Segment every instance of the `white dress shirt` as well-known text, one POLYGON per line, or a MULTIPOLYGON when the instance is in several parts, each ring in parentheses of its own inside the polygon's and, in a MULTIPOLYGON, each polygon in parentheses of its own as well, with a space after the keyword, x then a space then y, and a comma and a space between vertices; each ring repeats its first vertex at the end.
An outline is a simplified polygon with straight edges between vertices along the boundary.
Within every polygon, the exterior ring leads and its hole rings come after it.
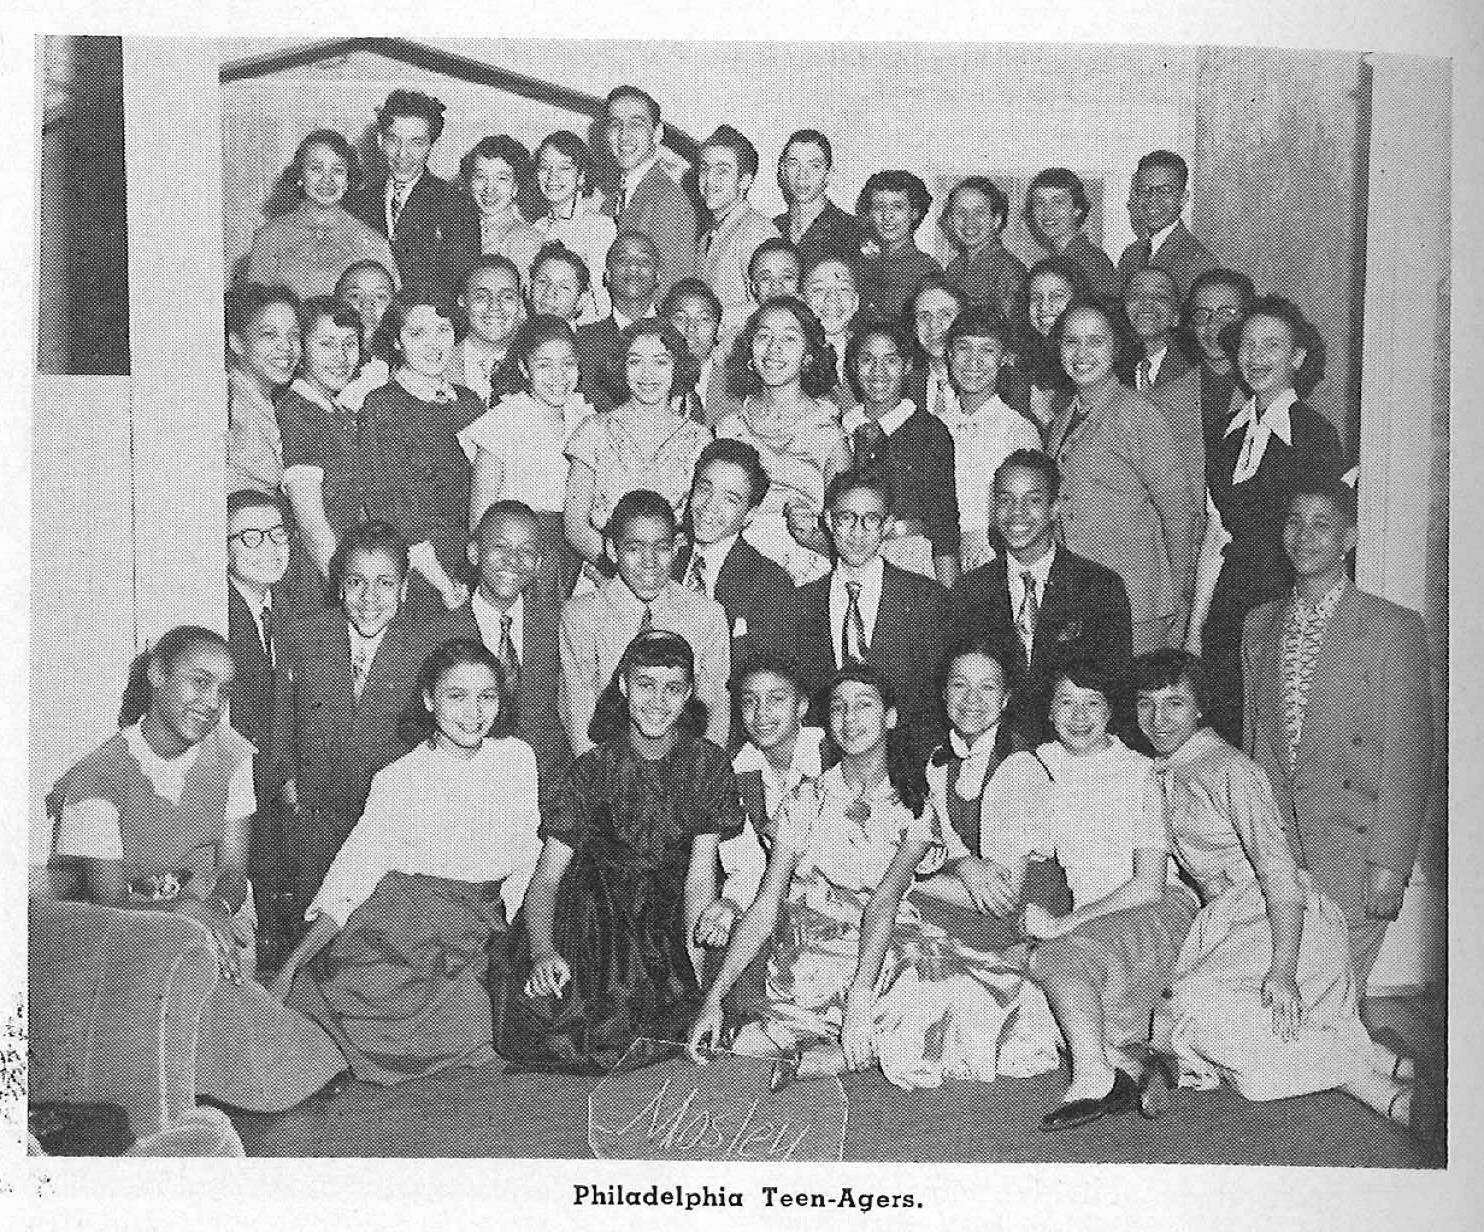
POLYGON ((511 619, 510 635, 513 648, 519 663, 523 658, 523 593, 517 596, 504 614, 487 600, 480 589, 476 588, 470 603, 472 613, 478 625, 483 643, 493 653, 497 653, 500 643, 502 615, 509 615, 511 619))
POLYGON ((1006 559, 1007 584, 1011 615, 1020 632, 1025 653, 1029 661, 1034 630, 1027 630, 1021 622, 1026 586, 1023 574, 1029 573, 1035 580, 1038 615, 1044 604, 1049 576, 1056 554, 1055 544, 1033 564, 1023 565, 1007 552, 1006 559))
POLYGON ((837 667, 842 666, 842 630, 849 599, 844 584, 853 581, 862 583, 858 601, 864 627, 867 647, 871 643, 882 593, 885 561, 877 555, 857 572, 842 563, 837 564, 831 575, 829 594, 829 613, 832 647, 837 667))
MULTIPOLYGON (((393 215, 393 203, 399 188, 398 182, 389 176, 386 183, 384 206, 387 229, 387 236, 395 236, 396 222, 393 215)), ((409 198, 416 185, 423 176, 421 172, 416 178, 406 184, 401 193, 402 207, 404 209, 409 198)))
POLYGON ((234 577, 229 574, 229 582, 247 605, 257 631, 259 639, 271 664, 274 657, 273 645, 264 630, 264 612, 272 608, 272 595, 271 590, 258 594, 242 584, 234 577))
POLYGON ((1150 260, 1153 264, 1160 247, 1179 223, 1178 217, 1174 222, 1149 235, 1150 249, 1150 260))
POLYGON ((715 591, 716 579, 728 555, 740 536, 733 535, 708 545, 696 545, 693 549, 693 557, 687 564, 686 574, 688 579, 694 560, 697 556, 704 560, 704 570, 702 578, 704 591, 708 598, 715 599, 715 591))
MULTIPOLYGON (((903 425, 916 408, 914 403, 908 399, 903 399, 896 408, 880 416, 877 421, 887 437, 903 425)), ((855 430, 867 423, 867 416, 862 406, 858 404, 844 411, 842 418, 842 427, 847 434, 853 434, 855 430)))

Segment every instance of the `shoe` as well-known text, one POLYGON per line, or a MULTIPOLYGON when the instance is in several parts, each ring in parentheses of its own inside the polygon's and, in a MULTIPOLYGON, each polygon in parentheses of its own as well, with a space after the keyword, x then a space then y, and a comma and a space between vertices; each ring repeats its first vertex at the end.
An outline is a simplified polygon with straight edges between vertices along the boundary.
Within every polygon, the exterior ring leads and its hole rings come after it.
POLYGON ((775 1093, 787 1086, 798 1078, 803 1054, 801 1049, 794 1049, 776 1059, 769 1074, 768 1087, 770 1092, 775 1093))
POLYGON ((1158 1120, 1170 1109, 1172 1092, 1178 1084, 1178 1078, 1173 1069, 1170 1058, 1148 1049, 1144 1061, 1144 1069, 1139 1082, 1139 1111, 1146 1119, 1158 1120))
POLYGON ((1099 1098, 1074 1100, 1062 1104, 1045 1115, 1040 1127, 1048 1132, 1072 1128, 1092 1122, 1105 1116, 1126 1113, 1140 1104, 1140 1085, 1122 1069, 1115 1069, 1114 1081, 1109 1093, 1099 1098))

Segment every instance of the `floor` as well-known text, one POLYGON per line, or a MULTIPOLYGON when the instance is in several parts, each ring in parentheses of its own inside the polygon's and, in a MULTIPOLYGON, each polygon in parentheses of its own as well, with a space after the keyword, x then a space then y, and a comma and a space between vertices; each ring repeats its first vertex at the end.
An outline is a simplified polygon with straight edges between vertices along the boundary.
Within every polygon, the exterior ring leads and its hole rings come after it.
MULTIPOLYGON (((1426 1145, 1336 1090, 1264 1104, 1249 1103, 1229 1090, 1176 1092, 1170 1114, 1154 1123, 1132 1115, 1106 1119, 1067 1133, 1045 1134, 1037 1128, 1040 1115, 1062 1097, 1065 1075, 946 1084, 937 1090, 900 1091, 874 1071, 845 1077, 849 1111, 843 1156, 846 1160, 1195 1163, 1408 1168, 1445 1166, 1442 1144, 1426 1145)), ((587 1098, 597 1080, 563 1075, 508 1074, 497 1064, 452 1070, 388 1088, 355 1081, 333 1097, 315 1097, 284 1114, 230 1113, 250 1156, 589 1158, 587 1137, 587 1098)), ((1446 1006, 1439 996, 1369 999, 1365 1016, 1374 1034, 1399 1043, 1435 1071, 1445 1062, 1446 1006)))

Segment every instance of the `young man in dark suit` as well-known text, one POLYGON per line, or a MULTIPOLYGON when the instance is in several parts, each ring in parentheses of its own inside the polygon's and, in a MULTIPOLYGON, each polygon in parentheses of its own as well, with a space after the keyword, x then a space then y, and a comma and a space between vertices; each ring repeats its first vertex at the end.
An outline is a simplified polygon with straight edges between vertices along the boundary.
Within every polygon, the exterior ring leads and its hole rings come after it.
POLYGON ((1390 922, 1399 916, 1427 811, 1432 774, 1433 716, 1426 631, 1420 614, 1358 589, 1348 579, 1347 558, 1356 543, 1354 495, 1343 483, 1319 482, 1295 490, 1283 534, 1285 550, 1295 569, 1295 589, 1290 597, 1265 603, 1248 614, 1243 637, 1244 746, 1270 778, 1298 861, 1347 917, 1358 988, 1362 995, 1390 922))
POLYGON ((275 683, 270 778, 288 806, 285 834, 293 906, 299 917, 312 900, 338 850, 362 813, 373 775, 408 750, 398 733, 398 723, 415 694, 418 675, 434 645, 428 627, 413 626, 401 611, 406 594, 408 551, 405 539, 387 522, 370 520, 347 529, 330 564, 329 582, 340 603, 291 622, 284 630, 275 683))
POLYGON ((404 292, 429 296, 434 303, 452 303, 460 280, 481 253, 480 217, 470 195, 427 171, 428 158, 443 129, 445 107, 440 101, 416 91, 394 90, 377 113, 377 144, 387 164, 387 173, 367 182, 344 198, 345 209, 390 239, 404 292))
POLYGON ((716 600, 724 610, 731 641, 731 662, 738 665, 761 650, 779 651, 785 648, 787 612, 795 590, 788 572, 742 537, 753 513, 768 491, 769 481, 755 447, 745 442, 724 437, 707 445, 697 460, 688 503, 689 541, 675 556, 673 579, 716 600))
POLYGON ((1206 270, 1217 265, 1216 259, 1181 221, 1181 213, 1188 199, 1188 167, 1182 156, 1167 150, 1155 150, 1139 159, 1131 187, 1129 206, 1130 217, 1140 238, 1126 248, 1120 259, 1117 270, 1121 285, 1127 287, 1132 273, 1155 263, 1169 271, 1177 283, 1178 297, 1181 301, 1197 277, 1206 270))
POLYGON ((613 309, 606 318, 577 325, 576 336, 580 368, 589 398, 599 410, 611 409, 614 404, 612 386, 622 330, 635 321, 654 315, 660 285, 661 257, 657 243, 648 235, 638 231, 622 231, 617 235, 607 254, 604 283, 610 294, 613 309))
POLYGON ((788 139, 778 161, 778 183, 789 208, 773 220, 779 234, 793 243, 798 252, 802 269, 808 270, 828 256, 849 262, 852 269, 861 261, 861 247, 866 237, 858 219, 832 202, 827 195, 833 155, 831 143, 823 133, 812 129, 795 131, 788 139))
POLYGON ((935 581, 895 567, 881 557, 881 547, 893 517, 889 484, 879 467, 864 471, 845 471, 833 478, 826 492, 822 524, 833 545, 836 561, 830 575, 796 589, 792 609, 796 659, 813 695, 819 692, 837 669, 849 661, 865 661, 880 669, 897 692, 899 709, 923 753, 932 747, 942 726, 932 682, 933 670, 941 660, 950 630, 948 592, 935 581))
POLYGON ((1055 461, 1043 452, 1021 449, 1007 457, 994 476, 993 516, 1005 549, 996 559, 962 577, 951 594, 955 623, 961 634, 985 636, 1004 647, 1012 703, 1011 720, 1027 747, 1033 748, 1049 736, 1047 717, 1052 680, 1059 666, 1074 659, 1088 659, 1115 680, 1127 673, 1132 661, 1131 614, 1124 583, 1114 571, 1074 554, 1055 541, 1061 477, 1055 461))
POLYGON ((478 580, 469 603, 447 614, 434 640, 440 642, 457 637, 481 641, 504 665, 517 706, 516 731, 536 751, 541 799, 546 802, 572 759, 572 751, 557 711, 559 598, 551 588, 535 585, 544 560, 536 515, 524 503, 504 499, 491 505, 479 522, 467 553, 478 580))

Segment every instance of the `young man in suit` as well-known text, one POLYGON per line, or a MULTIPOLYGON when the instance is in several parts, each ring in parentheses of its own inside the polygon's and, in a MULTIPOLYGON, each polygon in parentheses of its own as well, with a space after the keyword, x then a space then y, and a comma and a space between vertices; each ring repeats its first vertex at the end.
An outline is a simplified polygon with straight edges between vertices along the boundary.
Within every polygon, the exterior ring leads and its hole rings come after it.
POLYGON ((731 125, 722 125, 700 146, 698 176, 701 197, 710 215, 710 223, 697 242, 697 273, 715 290, 723 305, 721 333, 724 340, 735 336, 753 307, 749 284, 749 267, 754 254, 763 241, 779 237, 772 223, 746 200, 758 171, 758 153, 752 142, 731 125))
POLYGON ((762 650, 782 650, 786 637, 784 620, 795 588, 787 571, 760 552, 742 536, 757 506, 767 493, 769 481, 756 449, 745 441, 725 438, 710 442, 698 457, 688 503, 689 543, 675 555, 674 580, 717 601, 723 607, 731 640, 732 663, 741 663, 762 650))
POLYGON ((1047 713, 1055 670, 1074 659, 1087 659, 1114 680, 1125 674, 1133 661, 1130 607, 1123 581, 1116 573, 1057 544, 1056 529, 1062 478, 1054 460, 1041 451, 1021 449, 1009 455, 994 474, 993 519, 1006 550, 996 559, 962 577, 952 592, 955 624, 963 635, 981 635, 1003 646, 1012 703, 1011 719, 1025 746, 1033 748, 1049 736, 1047 713))
POLYGON ((879 668, 897 691, 900 710, 922 750, 930 749, 940 728, 930 670, 941 658, 949 632, 948 594, 938 582, 888 564, 880 552, 893 515, 890 487, 880 467, 864 471, 845 471, 833 478, 826 492, 822 524, 833 545, 836 561, 830 575, 796 589, 792 609, 796 657, 812 695, 819 692, 838 668, 851 661, 865 661, 879 668))
POLYGON ((778 296, 800 296, 802 266, 798 251, 791 242, 774 235, 764 240, 754 251, 748 262, 746 276, 749 295, 749 313, 768 299, 778 296))
POLYGON ((399 89, 392 92, 377 113, 377 142, 388 171, 347 195, 343 204, 348 211, 390 239, 404 291, 431 296, 432 302, 451 303, 463 274, 481 254, 480 218, 471 196, 426 170, 431 150, 443 131, 445 105, 424 93, 399 89))
POLYGON ((558 707, 574 753, 579 756, 595 745, 587 732, 600 694, 608 684, 625 648, 636 635, 651 628, 678 632, 691 644, 695 662, 695 696, 708 708, 707 738, 726 749, 731 717, 725 688, 732 666, 725 613, 718 602, 672 580, 677 526, 674 509, 662 495, 642 488, 621 496, 609 521, 604 547, 616 571, 597 591, 573 596, 563 607, 560 622, 558 707))
POLYGON ((1182 299, 1196 278, 1217 263, 1215 258, 1181 221, 1181 214, 1188 199, 1188 166, 1182 157, 1168 150, 1157 150, 1140 157, 1132 183, 1129 204, 1130 217, 1140 238, 1126 248, 1118 264, 1119 281, 1126 288, 1133 272, 1156 263, 1171 273, 1177 284, 1178 299, 1182 299))
POLYGON ((844 260, 853 268, 861 260, 861 247, 866 237, 858 219, 835 204, 826 196, 834 153, 829 139, 818 130, 804 129, 795 132, 788 138, 778 161, 778 183, 789 209, 773 219, 780 236, 792 242, 798 251, 802 267, 807 270, 828 256, 844 260))
POLYGON ((590 388, 588 395, 598 410, 611 409, 614 400, 610 389, 622 331, 633 322, 654 315, 660 286, 661 256, 655 241, 647 234, 636 231, 621 231, 609 248, 604 283, 610 294, 612 309, 608 317, 576 326, 576 336, 580 368, 585 382, 590 388))
POLYGON ((658 102, 646 92, 631 85, 620 85, 608 94, 606 128, 607 143, 622 175, 616 194, 603 203, 602 212, 614 218, 618 232, 637 231, 649 236, 658 252, 662 281, 660 294, 676 281, 694 273, 698 229, 696 211, 690 197, 661 164, 658 154, 664 131, 658 102))
POLYGON ((442 625, 415 627, 401 613, 407 587, 408 549, 405 539, 387 522, 370 520, 347 529, 331 562, 328 580, 340 603, 291 622, 284 631, 274 691, 271 781, 288 806, 285 833, 294 908, 300 916, 312 900, 338 850, 362 813, 373 775, 407 750, 397 731, 399 721, 414 695, 418 674, 434 645, 429 634, 442 625))
POLYGON ((449 613, 433 639, 436 644, 457 637, 481 641, 503 665, 516 703, 515 730, 536 752, 541 800, 547 802, 573 757, 557 708, 559 600, 552 590, 532 585, 544 565, 541 539, 535 513, 521 501, 505 500, 494 502, 482 516, 468 548, 468 557, 477 579, 469 603, 449 613))
POLYGON ((693 390, 685 396, 688 416, 712 428, 729 413, 740 408, 741 399, 731 393, 728 387, 727 351, 719 344, 719 331, 722 315, 721 302, 709 284, 698 278, 691 277, 674 283, 658 308, 658 315, 669 321, 685 339, 688 349, 700 367, 693 390))
POLYGON ((1433 747, 1433 717, 1426 632, 1420 614, 1359 590, 1348 579, 1347 558, 1356 545, 1354 495, 1345 485, 1325 482, 1300 487, 1293 495, 1282 538, 1297 579, 1292 596, 1256 607, 1247 617, 1243 639, 1245 748, 1265 768, 1283 813, 1296 858, 1347 917, 1358 987, 1363 991, 1390 922, 1399 915, 1427 810, 1433 747))

